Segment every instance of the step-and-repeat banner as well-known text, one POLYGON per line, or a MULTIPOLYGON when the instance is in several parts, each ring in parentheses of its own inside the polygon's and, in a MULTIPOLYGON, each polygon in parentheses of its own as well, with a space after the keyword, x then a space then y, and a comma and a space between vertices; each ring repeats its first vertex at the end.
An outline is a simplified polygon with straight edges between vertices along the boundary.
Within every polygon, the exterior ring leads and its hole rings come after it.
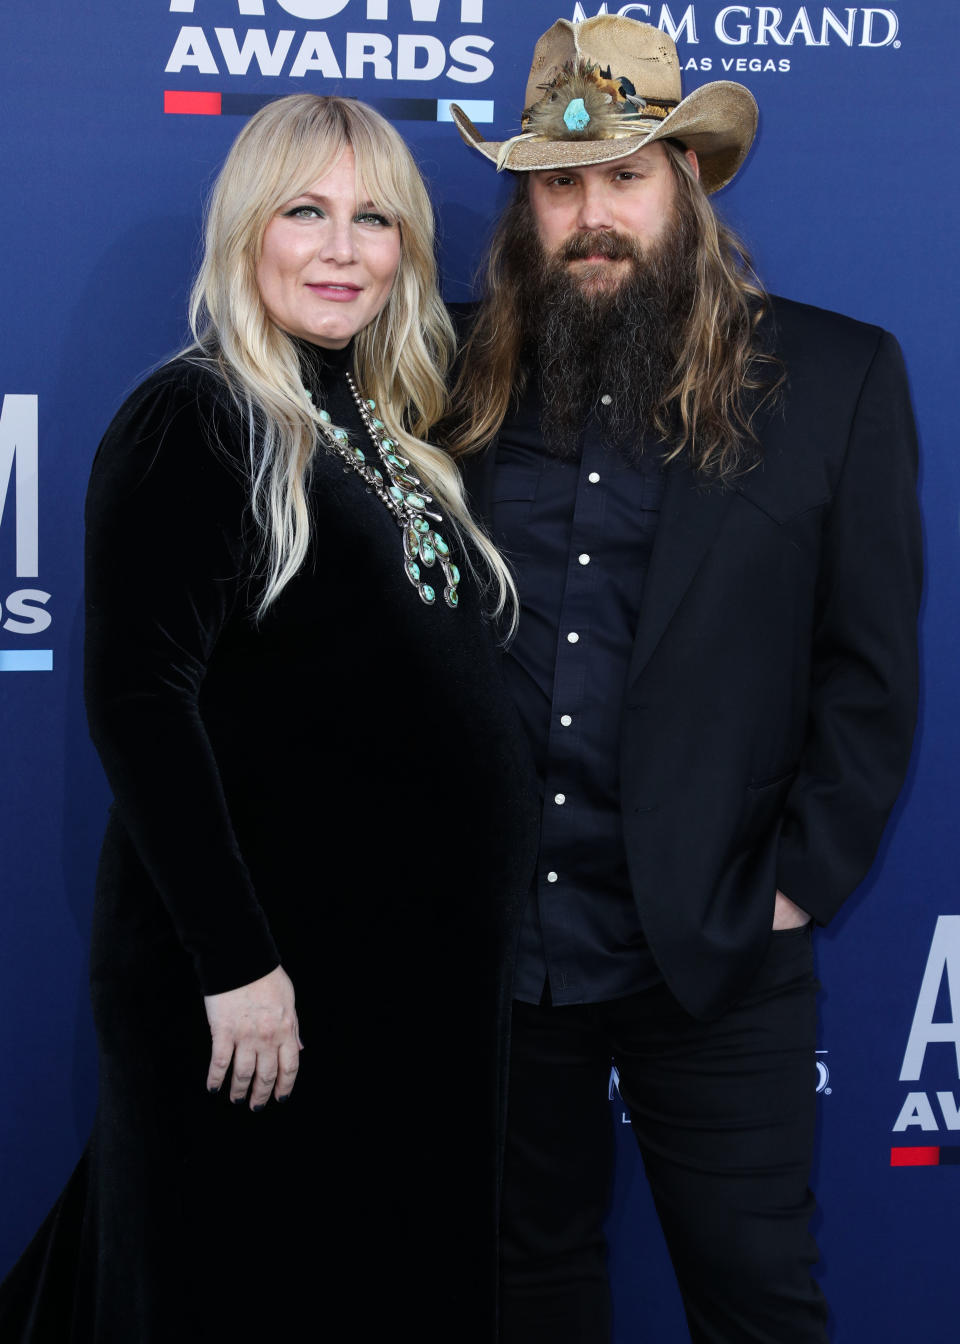
MULTIPOLYGON (((957 819, 958 467, 953 407, 958 385, 956 99, 957 22, 955 0, 886 0, 870 7, 739 3, 562 4, 552 0, 5 0, 0 15, 3 312, 0 417, 0 1077, 0 1272, 12 1261, 62 1185, 84 1142, 96 1098, 95 1057, 84 976, 93 873, 109 797, 85 731, 80 689, 82 500, 92 454, 112 414, 143 372, 184 342, 187 283, 197 259, 202 200, 233 136, 263 101, 292 91, 339 92, 370 101, 401 127, 430 182, 440 219, 445 294, 465 299, 490 221, 506 198, 509 184, 460 142, 447 109, 456 100, 491 138, 516 132, 533 42, 556 19, 618 12, 654 23, 677 40, 687 88, 729 77, 750 86, 761 106, 760 135, 743 172, 716 204, 752 245, 759 272, 772 290, 886 326, 905 349, 920 427, 928 573, 923 623, 924 687, 920 729, 909 782, 873 874, 832 929, 817 936, 824 995, 816 1086, 821 1123, 816 1175, 823 1277, 841 1344, 915 1337, 941 1344, 956 1337, 956 1211, 960 1188, 960 830, 957 819)), ((686 1337, 660 1238, 613 1075, 609 1092, 621 1163, 610 1222, 618 1344, 644 1339, 671 1344, 686 1337)), ((358 1061, 356 1107, 376 1105, 358 1061)), ((457 1126, 439 1101, 431 1123, 457 1126)))

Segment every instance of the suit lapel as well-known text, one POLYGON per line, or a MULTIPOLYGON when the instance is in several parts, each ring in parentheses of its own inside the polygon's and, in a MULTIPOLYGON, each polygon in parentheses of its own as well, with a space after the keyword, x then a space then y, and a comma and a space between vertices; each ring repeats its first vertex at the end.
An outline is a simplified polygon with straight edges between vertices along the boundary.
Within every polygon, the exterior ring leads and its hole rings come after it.
POLYGON ((650 564, 644 584, 636 637, 632 653, 627 684, 629 688, 644 669, 717 535, 733 495, 731 490, 701 484, 685 459, 669 465, 661 513, 650 564))

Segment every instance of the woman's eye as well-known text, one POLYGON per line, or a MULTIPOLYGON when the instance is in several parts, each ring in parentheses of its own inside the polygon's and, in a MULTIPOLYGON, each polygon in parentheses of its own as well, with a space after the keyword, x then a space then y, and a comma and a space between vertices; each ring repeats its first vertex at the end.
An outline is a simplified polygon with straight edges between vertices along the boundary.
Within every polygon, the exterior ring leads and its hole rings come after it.
POLYGON ((379 227, 390 228, 392 222, 383 215, 376 212, 363 212, 356 217, 357 222, 372 224, 379 227))
POLYGON ((284 217, 305 219, 322 218, 322 213, 315 205, 298 205, 284 212, 284 217))

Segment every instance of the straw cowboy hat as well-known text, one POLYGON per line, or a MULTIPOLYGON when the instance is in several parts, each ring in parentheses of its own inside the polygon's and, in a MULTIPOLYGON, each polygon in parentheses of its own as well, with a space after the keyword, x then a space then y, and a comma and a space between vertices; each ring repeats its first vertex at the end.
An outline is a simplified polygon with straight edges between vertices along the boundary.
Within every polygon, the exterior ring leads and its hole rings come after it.
POLYGON ((505 141, 487 141, 456 104, 450 110, 462 138, 497 165, 498 170, 525 171, 571 167, 615 161, 658 139, 673 138, 697 153, 703 187, 710 193, 729 183, 742 164, 756 132, 758 111, 753 95, 742 85, 729 81, 710 82, 682 98, 680 68, 675 43, 655 27, 621 16, 599 15, 579 23, 560 19, 536 42, 519 134, 505 141))

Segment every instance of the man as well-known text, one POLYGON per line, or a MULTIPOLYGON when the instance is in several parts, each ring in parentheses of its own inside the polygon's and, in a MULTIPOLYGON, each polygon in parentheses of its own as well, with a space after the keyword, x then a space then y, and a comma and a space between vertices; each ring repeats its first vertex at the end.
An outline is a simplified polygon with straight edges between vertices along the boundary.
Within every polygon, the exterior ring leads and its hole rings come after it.
POLYGON ((463 459, 473 499, 515 567, 522 610, 506 666, 544 790, 540 862, 519 937, 503 1212, 503 1339, 510 1344, 602 1344, 610 1333, 603 1230, 613 1143, 605 1086, 614 1059, 696 1342, 796 1344, 825 1340, 825 1303, 813 1279, 808 1178, 813 1135, 815 1018, 810 922, 826 923, 868 870, 907 767, 915 712, 920 543, 914 492, 915 438, 897 343, 879 329, 763 294, 736 239, 718 222, 706 197, 737 173, 756 131, 756 107, 747 89, 722 81, 682 98, 675 45, 652 27, 606 14, 577 24, 561 20, 537 42, 519 137, 491 144, 454 108, 462 138, 516 176, 516 191, 493 240, 484 299, 472 320, 455 397, 454 451, 486 450, 463 459))

